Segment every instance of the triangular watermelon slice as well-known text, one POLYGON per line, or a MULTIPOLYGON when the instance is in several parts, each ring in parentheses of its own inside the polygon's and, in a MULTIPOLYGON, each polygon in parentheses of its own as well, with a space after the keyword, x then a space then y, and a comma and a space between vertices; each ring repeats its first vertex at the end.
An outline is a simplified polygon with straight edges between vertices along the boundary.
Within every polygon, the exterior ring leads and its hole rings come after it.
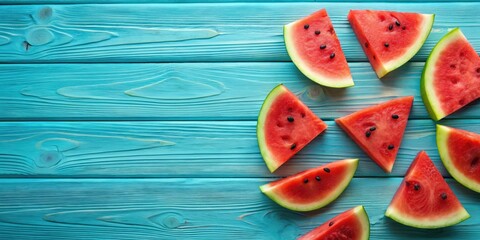
POLYGON ((480 193, 480 134, 470 132, 463 130, 440 125, 437 125, 437 144, 440 156, 443 163, 448 172, 460 183, 466 187, 472 190, 480 193))
POLYGON ((359 111, 335 120, 338 125, 366 152, 369 157, 373 160, 386 172, 391 172, 396 156, 398 152, 407 123, 413 100, 413 96, 409 96, 391 100, 359 111))
POLYGON ((376 73, 379 78, 403 65, 417 53, 426 40, 433 26, 434 18, 434 14, 423 14, 388 11, 364 10, 351 10, 348 15, 348 19, 363 49, 376 73))
POLYGON ((303 74, 313 81, 321 85, 329 87, 338 88, 350 87, 354 85, 350 71, 339 41, 329 17, 325 9, 321 9, 313 14, 284 26, 284 35, 285 45, 288 53, 293 62, 303 74))
POLYGON ((370 225, 368 216, 363 206, 358 206, 340 214, 333 218, 311 231, 296 240, 348 240, 368 240, 370 232, 370 225))
POLYGON ((385 215, 402 224, 419 228, 438 228, 450 226, 456 224, 469 218, 470 216, 459 201, 429 157, 424 151, 421 151, 412 163, 390 204, 386 211, 385 215))
POLYGON ((318 209, 325 206, 335 200, 346 188, 354 175, 358 165, 358 159, 347 159, 334 162, 315 168, 304 171, 296 174, 261 186, 260 190, 274 201, 285 208, 297 211, 310 211, 318 209))
POLYGON ((431 117, 435 120, 439 120, 457 111, 476 99, 480 98, 480 57, 472 46, 460 30, 456 28, 444 36, 437 44, 432 51, 424 67, 421 82, 421 90, 422 98, 431 117))
POLYGON ((261 108, 257 123, 257 137, 260 151, 267 166, 272 173, 274 171, 298 152, 317 136, 327 128, 327 125, 319 118, 302 102, 290 91, 283 85, 278 85, 267 96, 261 108))

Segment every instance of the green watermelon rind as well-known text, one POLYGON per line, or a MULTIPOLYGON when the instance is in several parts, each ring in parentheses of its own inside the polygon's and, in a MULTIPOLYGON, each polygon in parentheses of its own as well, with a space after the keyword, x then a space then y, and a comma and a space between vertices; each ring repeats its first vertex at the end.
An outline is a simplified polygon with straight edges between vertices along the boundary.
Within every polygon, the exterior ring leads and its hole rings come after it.
POLYGON ((464 221, 470 217, 469 213, 462 207, 456 212, 447 217, 443 216, 438 219, 430 219, 427 221, 423 220, 419 220, 405 215, 400 211, 389 205, 384 215, 394 220, 407 226, 416 227, 414 228, 433 229, 442 228, 452 226, 464 221))
POLYGON ((363 229, 362 235, 360 239, 364 240, 368 240, 370 236, 370 221, 367 213, 363 205, 361 205, 354 208, 355 215, 358 217, 362 226, 362 231, 363 229))
POLYGON ((272 200, 281 206, 294 211, 305 212, 316 210, 321 208, 327 205, 332 202, 340 196, 345 190, 348 186, 351 181, 352 180, 358 166, 358 159, 345 159, 340 161, 345 161, 345 164, 348 164, 350 168, 346 176, 341 182, 336 189, 337 190, 332 192, 327 198, 325 198, 320 201, 314 202, 310 204, 297 204, 289 203, 288 201, 284 201, 281 196, 279 196, 273 192, 269 185, 271 184, 265 184, 259 187, 262 193, 263 193, 267 196, 272 200))
POLYGON ((270 172, 274 172, 280 165, 275 160, 273 156, 268 149, 265 139, 265 136, 262 125, 263 126, 266 120, 267 114, 268 116, 268 111, 279 95, 287 91, 283 84, 279 84, 273 89, 271 91, 267 96, 263 103, 258 117, 256 129, 257 133, 257 139, 260 151, 261 154, 270 172))
POLYGON ((459 28, 455 28, 448 33, 443 37, 438 42, 431 52, 425 64, 422 74, 420 87, 421 89, 421 95, 425 106, 431 118, 436 121, 440 120, 446 116, 445 112, 441 109, 441 105, 434 91, 433 82, 434 77, 433 76, 434 68, 435 64, 438 59, 440 54, 451 42, 456 40, 459 38, 465 38, 465 37, 459 28))
POLYGON ((448 140, 450 133, 453 129, 449 127, 437 124, 436 127, 437 132, 436 133, 436 138, 439 154, 443 164, 451 176, 461 184, 466 187, 476 192, 480 192, 480 184, 470 179, 463 174, 453 165, 451 157, 448 150, 448 140))
POLYGON ((323 75, 308 68, 306 63, 304 63, 301 57, 300 57, 295 49, 294 45, 290 39, 293 35, 290 31, 291 27, 297 23, 293 22, 288 24, 283 27, 283 32, 285 45, 287 52, 290 57, 292 61, 296 66, 306 77, 315 82, 323 86, 334 88, 344 88, 354 86, 353 78, 351 76, 346 78, 335 79, 327 76, 323 76, 323 75))
POLYGON ((415 56, 424 44, 428 37, 432 29, 435 17, 435 14, 422 14, 424 18, 425 22, 422 26, 422 28, 419 32, 421 33, 414 44, 410 48, 401 58, 394 59, 384 64, 381 72, 377 72, 378 77, 381 78, 390 72, 402 66, 415 56))

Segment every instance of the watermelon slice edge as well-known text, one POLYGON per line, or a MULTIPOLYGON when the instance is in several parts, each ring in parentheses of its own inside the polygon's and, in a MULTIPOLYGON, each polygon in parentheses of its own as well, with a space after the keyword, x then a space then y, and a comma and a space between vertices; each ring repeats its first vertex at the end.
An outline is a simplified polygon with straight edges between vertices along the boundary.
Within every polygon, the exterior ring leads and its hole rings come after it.
POLYGON ((329 163, 318 167, 312 168, 278 180, 260 186, 260 191, 281 206, 291 210, 303 212, 316 210, 325 206, 337 199, 345 190, 351 181, 355 173, 358 166, 358 159, 345 159, 329 163))
POLYGON ((436 139, 440 157, 444 166, 452 177, 464 186, 472 190, 480 193, 480 135, 472 132, 445 126, 437 124, 437 130, 436 139), (451 146, 450 144, 459 144, 455 150, 455 146, 451 146), (455 141, 451 143, 449 140, 455 141), (476 177, 479 179, 474 179, 476 177))
POLYGON ((327 221, 299 238, 297 240, 306 240, 329 239, 347 239, 364 240, 368 240, 370 235, 370 223, 368 215, 364 207, 361 205, 343 212, 332 218, 327 221))
POLYGON ((273 172, 307 145, 321 133, 327 129, 327 125, 306 106, 298 97, 282 84, 280 84, 273 88, 265 99, 260 110, 257 122, 257 139, 260 152, 270 172, 273 172))
POLYGON ((432 50, 425 64, 422 74, 420 87, 422 98, 427 111, 432 119, 437 121, 455 112, 480 97, 480 58, 459 28, 455 28, 442 37, 432 50), (466 55, 462 57, 452 56, 458 53, 466 55), (456 66, 460 64, 464 66, 456 66))
POLYGON ((342 88, 355 86, 347 62, 331 21, 325 9, 321 9, 303 18, 283 26, 283 33, 286 50, 292 61, 303 74, 311 80, 323 86, 334 88, 342 88))

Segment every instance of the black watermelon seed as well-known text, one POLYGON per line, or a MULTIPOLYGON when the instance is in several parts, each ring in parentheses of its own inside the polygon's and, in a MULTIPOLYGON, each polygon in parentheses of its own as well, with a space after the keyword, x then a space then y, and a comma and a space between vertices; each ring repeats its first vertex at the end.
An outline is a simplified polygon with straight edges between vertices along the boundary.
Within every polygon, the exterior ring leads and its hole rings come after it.
POLYGON ((388 28, 390 30, 394 29, 393 28, 393 24, 390 24, 388 28))
POLYGON ((414 185, 414 190, 418 191, 420 189, 420 185, 416 183, 414 185))
POLYGON ((318 176, 315 177, 316 181, 320 181, 322 179, 318 176))
POLYGON ((320 30, 316 30, 315 33, 317 35, 318 35, 322 32, 320 30))
POLYGON ((290 148, 292 150, 296 148, 296 144, 294 143, 293 143, 290 148))
POLYGON ((329 226, 331 226, 335 223, 333 221, 329 223, 329 226))
POLYGON ((309 183, 307 182, 309 181, 306 177, 303 182, 305 183, 309 183))
POLYGON ((400 26, 400 22, 397 20, 396 19, 395 24, 398 26, 400 26))
POLYGON ((291 116, 288 116, 287 119, 289 122, 293 122, 294 120, 295 119, 291 116))
POLYGON ((332 59, 335 57, 335 53, 331 53, 330 56, 331 60, 332 59))
POLYGON ((320 49, 325 49, 326 47, 326 45, 324 44, 322 45, 320 45, 320 49))
POLYGON ((367 49, 369 47, 369 43, 367 42, 366 41, 364 45, 367 49))
POLYGON ((480 161, 480 158, 476 157, 470 162, 470 167, 472 168, 476 166, 480 161))
POLYGON ((305 24, 304 27, 304 29, 308 29, 309 28, 309 24, 305 24))
POLYGON ((370 131, 366 131, 365 135, 366 135, 367 138, 371 136, 371 132, 370 131))
POLYGON ((385 48, 386 47, 389 47, 389 43, 384 43, 385 48))
POLYGON ((371 131, 375 131, 376 129, 376 127, 374 125, 372 128, 371 126, 369 130, 371 131))
POLYGON ((400 117, 396 114, 393 114, 392 117, 394 119, 398 119, 400 117))
POLYGON ((394 149, 394 145, 393 144, 389 144, 391 145, 388 145, 388 149, 390 150, 394 149))
POLYGON ((323 168, 324 171, 328 173, 330 173, 330 169, 328 168, 323 168))
POLYGON ((447 194, 445 193, 441 193, 441 198, 444 200, 448 199, 447 198, 447 194))

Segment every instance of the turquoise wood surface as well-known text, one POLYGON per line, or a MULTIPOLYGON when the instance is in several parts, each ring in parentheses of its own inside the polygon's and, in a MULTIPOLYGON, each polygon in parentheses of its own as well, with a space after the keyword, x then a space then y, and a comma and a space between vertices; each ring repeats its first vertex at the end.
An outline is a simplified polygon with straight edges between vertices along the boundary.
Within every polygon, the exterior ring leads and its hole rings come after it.
MULTIPOLYGON (((134 64, 10 64, 0 65, 0 81, 6 84, 0 89, 0 108, 5 110, 0 119, 9 120, 156 120, 256 120, 261 105, 268 92, 279 83, 283 83, 298 95, 319 116, 323 119, 331 120, 373 104, 400 96, 411 95, 416 97, 410 118, 419 119, 429 118, 420 96, 419 77, 423 68, 423 63, 409 63, 379 81, 368 63, 350 63, 356 87, 345 89, 333 89, 323 88, 304 77, 292 63, 214 63, 134 64)), ((480 118, 479 103, 473 103, 470 107, 453 114, 450 118, 480 118)))
MULTIPOLYGON (((51 177, 227 177, 269 177, 284 176, 333 161, 346 158, 360 158, 360 162, 356 175, 360 177, 402 177, 420 149, 425 150, 445 176, 449 176, 439 159, 435 140, 435 124, 430 120, 410 120, 392 174, 386 174, 358 148, 333 121, 327 121, 328 127, 327 131, 316 139, 289 162, 273 174, 269 173, 258 150, 255 128, 256 122, 250 121, 215 121, 111 122, 0 122, 0 142, 3 147, 0 151, 3 160, 0 166, 0 177, 40 176, 51 177)), ((480 122, 476 120, 450 120, 442 123, 449 126, 462 127, 467 130, 480 132, 480 122)))
POLYGON ((459 26, 475 48, 480 48, 480 37, 478 31, 480 20, 476 15, 480 6, 480 2, 438 3, 423 3, 409 4, 376 2, 372 3, 253 3, 211 4, 185 4, 181 5, 169 4, 140 5, 134 4, 104 5, 62 5, 40 6, 36 5, 14 6, 0 6, 0 12, 5 13, 0 20, 0 62, 168 62, 283 61, 290 61, 284 47, 282 32, 282 26, 310 13, 316 9, 326 8, 330 16, 348 61, 353 62, 367 60, 356 39, 346 17, 350 9, 388 9, 400 11, 413 11, 437 14, 431 34, 422 49, 412 61, 424 61, 436 42, 451 29, 459 26))
MULTIPOLYGON (((433 46, 449 29, 460 27, 478 52, 480 48, 480 1, 423 1, 407 0, 362 2, 271 0, 257 2, 249 0, 97 0, 5 0, 0 3, 0 83, 0 239, 289 239, 294 239, 346 209, 362 204, 366 207, 371 223, 371 239, 399 240, 404 239, 480 239, 480 195, 463 187, 450 177, 439 159, 435 141, 434 122, 429 119, 420 97, 419 81, 424 62, 433 46), (346 19, 348 9, 385 9, 437 14, 433 30, 423 48, 408 64, 379 81, 368 63, 346 19), (426 150, 472 217, 466 221, 446 229, 422 230, 404 226, 382 216, 414 156, 421 150, 426 150), (319 116, 327 122, 330 128, 275 173, 269 173, 259 153, 255 130, 257 114, 265 95, 280 82, 292 90, 319 116), (322 7, 327 8, 352 70, 355 87, 344 90, 322 88, 304 77, 290 61, 283 44, 282 26, 322 7), (375 103, 406 95, 414 95, 415 101, 401 148, 392 173, 387 175, 367 157, 334 123, 334 119, 375 103), (352 182, 339 199, 321 210, 310 213, 298 213, 281 208, 261 193, 258 186, 283 176, 339 159, 360 157, 360 164, 352 182)), ((440 123, 480 133, 480 111, 476 102, 440 123)))
MULTIPOLYGON (((165 179, 39 179, 4 179, 0 191, 2 198, 0 205, 0 234, 7 236, 14 236, 18 239, 60 239, 272 239, 293 239, 343 211, 359 204, 364 204, 371 223, 371 239, 433 239, 478 239, 480 219, 473 214, 472 218, 451 228, 432 230, 413 229, 399 224, 382 215, 402 178, 357 178, 353 180, 342 195, 332 204, 318 211, 310 213, 298 213, 285 210, 270 200, 258 190, 258 186, 267 183, 270 179, 244 178, 231 178, 227 180, 220 178, 167 178, 165 179)), ((474 214, 477 209, 480 195, 461 186, 453 180, 447 181, 467 210, 474 214)))

